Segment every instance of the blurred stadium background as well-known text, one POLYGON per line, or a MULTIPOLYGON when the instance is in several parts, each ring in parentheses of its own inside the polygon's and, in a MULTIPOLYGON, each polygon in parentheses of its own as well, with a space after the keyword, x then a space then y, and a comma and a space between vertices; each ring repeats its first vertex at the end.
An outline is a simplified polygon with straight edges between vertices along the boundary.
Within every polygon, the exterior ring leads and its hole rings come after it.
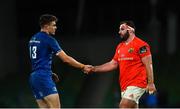
MULTIPOLYGON (((40 14, 48 13, 56 15, 59 19, 57 32, 55 38, 59 41, 61 46, 69 55, 86 64, 98 65, 111 60, 114 54, 116 46, 120 40, 118 36, 118 27, 120 21, 129 19, 134 21, 137 29, 136 32, 137 36, 145 40, 150 44, 153 56, 155 81, 158 92, 155 96, 149 96, 146 94, 141 98, 140 107, 180 107, 180 88, 178 84, 180 83, 180 73, 179 69, 180 65, 180 50, 177 49, 180 47, 179 38, 179 16, 180 8, 176 0, 125 0, 112 0, 108 1, 102 0, 52 0, 48 1, 40 0, 1 0, 0 7, 0 25, 0 77, 0 84, 1 88, 0 92, 0 107, 37 107, 29 86, 28 79, 30 72, 30 65, 27 46, 29 38, 36 32, 39 31, 38 21, 40 14)), ((71 67, 65 64, 54 56, 53 71, 57 73, 61 78, 61 82, 57 84, 60 95, 62 107, 117 107, 120 99, 120 91, 118 83, 118 71, 108 72, 110 73, 85 75, 82 71, 71 67)))

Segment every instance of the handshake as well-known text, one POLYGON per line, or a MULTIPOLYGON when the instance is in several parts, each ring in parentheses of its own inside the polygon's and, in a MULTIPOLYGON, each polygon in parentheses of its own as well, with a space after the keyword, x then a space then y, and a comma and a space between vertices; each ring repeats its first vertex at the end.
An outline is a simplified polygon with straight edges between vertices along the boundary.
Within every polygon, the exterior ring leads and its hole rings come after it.
MULTIPOLYGON (((95 72, 95 67, 91 65, 84 65, 84 66, 82 70, 85 74, 89 74, 90 73, 95 72)), ((52 73, 52 78, 54 82, 58 83, 60 81, 58 75, 56 73, 52 73)))
POLYGON ((83 69, 82 70, 85 74, 89 74, 90 73, 95 72, 95 67, 91 65, 85 65, 83 69))

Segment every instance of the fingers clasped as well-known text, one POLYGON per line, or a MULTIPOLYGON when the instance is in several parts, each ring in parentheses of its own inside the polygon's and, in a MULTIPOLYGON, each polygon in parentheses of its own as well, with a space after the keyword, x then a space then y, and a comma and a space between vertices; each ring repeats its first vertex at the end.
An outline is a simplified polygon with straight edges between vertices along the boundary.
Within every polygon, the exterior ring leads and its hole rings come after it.
POLYGON ((87 74, 92 73, 94 68, 94 66, 90 65, 85 65, 84 69, 83 70, 84 73, 87 74))

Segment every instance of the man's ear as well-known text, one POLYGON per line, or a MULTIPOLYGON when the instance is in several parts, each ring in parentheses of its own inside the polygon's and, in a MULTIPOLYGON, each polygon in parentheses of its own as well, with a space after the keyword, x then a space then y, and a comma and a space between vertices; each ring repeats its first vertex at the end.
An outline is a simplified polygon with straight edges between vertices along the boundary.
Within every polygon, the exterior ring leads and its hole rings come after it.
POLYGON ((133 28, 129 26, 128 27, 127 29, 133 32, 135 31, 134 28, 133 28))
POLYGON ((127 32, 132 33, 133 31, 133 30, 128 28, 127 31, 127 32))
POLYGON ((48 28, 50 26, 46 24, 45 26, 44 24, 44 28, 48 28))
POLYGON ((127 30, 128 31, 130 31, 129 27, 127 30))

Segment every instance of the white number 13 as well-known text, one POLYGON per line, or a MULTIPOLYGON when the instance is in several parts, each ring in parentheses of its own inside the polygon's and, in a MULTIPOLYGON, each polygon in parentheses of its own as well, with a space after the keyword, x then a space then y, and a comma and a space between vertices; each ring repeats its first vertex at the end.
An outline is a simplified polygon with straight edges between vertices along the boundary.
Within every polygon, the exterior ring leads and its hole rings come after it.
POLYGON ((36 53, 37 51, 37 46, 32 46, 32 50, 30 45, 30 55, 32 59, 36 59, 37 55, 36 53))

